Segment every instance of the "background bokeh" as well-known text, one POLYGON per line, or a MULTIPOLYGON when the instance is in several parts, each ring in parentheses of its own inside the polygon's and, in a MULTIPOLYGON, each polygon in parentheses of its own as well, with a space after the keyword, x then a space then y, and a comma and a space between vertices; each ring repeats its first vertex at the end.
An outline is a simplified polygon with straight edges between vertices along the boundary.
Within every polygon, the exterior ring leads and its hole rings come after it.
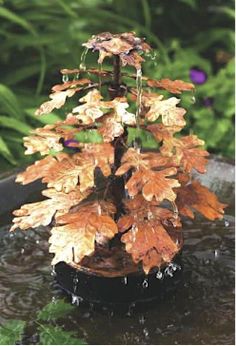
MULTIPOLYGON (((52 122, 59 116, 55 113, 36 120, 33 112, 47 97, 51 86, 61 81, 59 71, 62 67, 78 67, 82 50, 81 44, 93 34, 105 31, 113 32, 134 31, 140 36, 144 36, 154 49, 156 54, 148 59, 143 68, 145 74, 153 78, 168 77, 172 79, 181 79, 194 82, 197 88, 195 95, 196 102, 193 102, 193 95, 185 94, 182 104, 188 108, 188 130, 193 132, 206 141, 206 147, 212 153, 220 154, 226 157, 233 157, 234 148, 234 0, 29 0, 0 0, 0 69, 0 171, 27 164, 33 158, 25 157, 21 138, 28 133, 30 129, 41 125, 47 121, 52 122)), ((91 53, 86 59, 87 64, 95 64, 96 58, 91 53)))

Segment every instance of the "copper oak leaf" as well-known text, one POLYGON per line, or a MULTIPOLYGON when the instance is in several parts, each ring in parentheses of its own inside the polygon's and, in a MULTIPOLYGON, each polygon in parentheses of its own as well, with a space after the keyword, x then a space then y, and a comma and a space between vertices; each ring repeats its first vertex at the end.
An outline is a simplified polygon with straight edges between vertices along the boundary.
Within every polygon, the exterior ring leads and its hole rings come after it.
POLYGON ((15 182, 22 183, 23 185, 28 184, 38 179, 40 179, 47 175, 49 170, 57 161, 53 156, 48 156, 43 159, 35 162, 34 164, 27 167, 26 171, 18 174, 15 182))
POLYGON ((193 210, 197 211, 210 220, 221 219, 224 213, 224 209, 227 205, 219 202, 216 196, 213 192, 209 191, 206 187, 201 185, 198 181, 194 180, 189 184, 181 186, 177 191, 177 197, 176 202, 178 209, 181 214, 190 218, 194 218, 193 210))
POLYGON ((59 215, 67 213, 72 206, 77 205, 80 201, 86 197, 86 193, 82 194, 79 189, 79 186, 75 190, 67 194, 62 192, 58 192, 54 189, 45 190, 41 193, 45 196, 49 198, 40 202, 32 203, 23 205, 19 210, 16 210, 12 213, 17 217, 12 220, 14 224, 11 228, 11 231, 14 231, 18 227, 23 230, 30 228, 35 228, 41 225, 46 226, 50 224, 54 215, 59 215))
POLYGON ((163 140, 163 145, 160 149, 163 155, 172 155, 173 159, 177 165, 182 167, 185 172, 190 173, 192 169, 196 169, 200 173, 206 173, 206 165, 208 161, 206 158, 209 154, 209 153, 200 147, 204 145, 204 141, 200 140, 196 135, 189 135, 179 139, 172 137, 167 138, 163 140))
POLYGON ((162 202, 165 198, 170 201, 175 201, 176 195, 172 189, 179 186, 178 180, 171 178, 167 178, 167 177, 175 175, 177 172, 176 168, 172 167, 164 169, 158 171, 154 171, 153 168, 162 167, 168 164, 168 158, 164 158, 159 154, 151 153, 147 153, 143 154, 139 152, 132 148, 130 148, 122 158, 122 164, 116 172, 116 175, 122 175, 127 172, 128 172, 130 168, 134 168, 135 170, 125 186, 128 191, 129 195, 133 197, 141 191, 144 197, 147 201, 151 201, 154 197, 158 202, 162 202))
POLYGON ((33 135, 26 137, 24 137, 24 145, 27 149, 25 152, 26 156, 34 153, 39 152, 43 155, 49 154, 50 150, 54 150, 54 151, 58 152, 63 150, 63 145, 59 142, 61 137, 61 135, 51 130, 55 129, 54 128, 54 125, 46 125, 46 126, 42 128, 38 128, 32 131, 31 131, 33 135))
POLYGON ((117 226, 113 219, 106 211, 112 209, 109 207, 104 210, 105 202, 102 206, 97 202, 90 202, 83 206, 76 212, 67 214, 57 218, 57 224, 60 225, 53 228, 51 232, 51 236, 49 240, 50 245, 50 252, 56 254, 51 264, 55 264, 61 261, 68 263, 78 263, 82 260, 84 256, 88 256, 92 254, 95 248, 95 240, 100 238, 100 236, 110 239, 117 233, 117 226))
POLYGON ((184 91, 190 91, 194 90, 194 86, 192 83, 188 83, 181 80, 174 80, 166 79, 156 80, 148 79, 147 81, 147 85, 150 87, 154 87, 167 90, 168 92, 176 94, 180 94, 184 91))
POLYGON ((179 250, 179 246, 173 241, 166 230, 161 223, 156 221, 142 221, 138 222, 133 226, 131 230, 124 234, 121 239, 125 246, 127 252, 130 253, 135 263, 142 261, 143 263, 143 268, 146 274, 154 267, 160 267, 164 263, 168 263, 172 260, 175 255, 179 250))
POLYGON ((40 115, 47 114, 53 111, 54 108, 59 109, 65 104, 67 97, 71 97, 75 94, 76 90, 74 89, 68 89, 64 91, 57 91, 53 93, 49 96, 51 100, 43 103, 40 107, 40 108, 36 110, 35 115, 40 115))
POLYGON ((145 107, 149 108, 149 111, 145 115, 146 119, 153 122, 158 119, 161 114, 162 118, 162 123, 166 126, 173 126, 184 127, 186 123, 183 116, 186 112, 185 108, 177 107, 177 105, 181 100, 174 97, 168 98, 170 99, 163 100, 163 95, 150 94, 149 97, 147 93, 142 99, 145 107))
POLYGON ((81 153, 75 154, 71 156, 67 155, 61 160, 57 162, 54 166, 52 166, 44 177, 42 181, 48 183, 48 187, 54 187, 58 191, 64 191, 67 193, 73 190, 79 182, 81 192, 84 192, 85 190, 94 186, 94 171, 95 167, 100 167, 104 175, 106 176, 110 175, 111 171, 110 165, 114 164, 114 148, 109 144, 103 143, 105 144, 87 144, 81 153))

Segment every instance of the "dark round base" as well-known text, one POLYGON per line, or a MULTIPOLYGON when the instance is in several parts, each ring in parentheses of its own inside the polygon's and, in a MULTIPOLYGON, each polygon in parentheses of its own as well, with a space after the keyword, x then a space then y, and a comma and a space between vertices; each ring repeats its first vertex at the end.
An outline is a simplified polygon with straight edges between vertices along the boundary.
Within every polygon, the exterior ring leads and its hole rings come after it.
POLYGON ((182 272, 180 261, 180 256, 175 258, 174 265, 162 270, 161 273, 154 272, 148 275, 141 272, 132 273, 126 276, 110 277, 99 276, 91 272, 87 272, 74 268, 63 262, 58 263, 55 267, 56 279, 62 289, 71 295, 92 303, 105 304, 129 304, 133 302, 147 302, 158 298, 162 298, 172 292, 176 289, 181 280, 182 272))

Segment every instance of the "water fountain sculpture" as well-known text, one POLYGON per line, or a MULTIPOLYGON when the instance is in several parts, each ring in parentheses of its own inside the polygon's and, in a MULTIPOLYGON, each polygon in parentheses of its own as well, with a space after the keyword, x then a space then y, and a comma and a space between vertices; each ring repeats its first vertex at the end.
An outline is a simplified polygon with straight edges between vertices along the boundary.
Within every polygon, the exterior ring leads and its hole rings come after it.
POLYGON ((63 83, 53 86, 49 101, 44 102, 36 112, 37 117, 49 113, 55 109, 70 109, 61 121, 34 130, 30 136, 24 138, 27 155, 39 152, 45 157, 37 161, 17 176, 17 183, 28 184, 38 179, 47 184, 47 188, 41 192, 46 199, 38 202, 24 205, 14 212, 12 231, 18 228, 25 230, 38 227, 52 225, 49 251, 55 254, 52 263, 55 267, 58 281, 70 292, 92 300, 123 300, 132 301, 140 297, 149 298, 159 293, 156 287, 145 296, 144 292, 149 283, 147 279, 168 277, 164 281, 168 280, 179 267, 173 261, 181 251, 183 244, 181 221, 183 217, 194 219, 194 213, 198 212, 211 221, 223 217, 225 205, 219 202, 215 194, 191 176, 193 171, 203 174, 206 170, 208 152, 201 148, 205 143, 194 134, 181 136, 180 132, 186 124, 185 116, 186 110, 179 106, 180 99, 171 94, 179 96, 183 92, 193 92, 194 86, 190 83, 171 79, 153 80, 142 75, 141 65, 144 61, 145 55, 150 54, 151 48, 144 40, 130 32, 119 34, 104 33, 94 36, 84 44, 85 48, 80 67, 72 70, 66 69, 61 70, 63 83), (85 58, 88 51, 99 52, 99 69, 85 68, 85 58), (113 70, 106 70, 101 67, 106 58, 113 62, 113 70), (155 145, 155 149, 145 147, 145 138, 151 138, 155 145), (129 295, 116 291, 128 284, 130 288, 129 295), (129 67, 126 72, 122 71, 123 66, 129 67))

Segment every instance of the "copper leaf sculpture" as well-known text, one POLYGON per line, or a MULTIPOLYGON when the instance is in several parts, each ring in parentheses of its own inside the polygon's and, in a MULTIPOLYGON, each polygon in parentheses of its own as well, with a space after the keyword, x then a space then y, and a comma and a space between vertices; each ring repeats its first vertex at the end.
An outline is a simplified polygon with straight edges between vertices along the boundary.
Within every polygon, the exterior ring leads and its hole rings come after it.
POLYGON ((81 68, 72 70, 62 69, 63 83, 53 86, 49 101, 44 102, 36 112, 37 117, 49 113, 55 109, 61 109, 69 102, 63 120, 32 131, 31 135, 24 138, 27 154, 39 152, 44 157, 18 175, 17 182, 27 184, 39 179, 49 187, 41 193, 48 198, 35 203, 27 204, 14 212, 12 231, 19 227, 23 230, 53 223, 49 240, 51 252, 55 254, 53 264, 63 261, 71 265, 80 263, 85 256, 92 256, 97 246, 102 246, 114 238, 118 239, 135 263, 141 264, 145 273, 170 263, 183 245, 179 240, 182 225, 181 217, 194 218, 194 212, 198 212, 210 220, 223 217, 225 205, 219 202, 214 194, 191 177, 193 169, 203 174, 206 170, 208 152, 203 149, 204 142, 195 135, 180 136, 180 132, 186 124, 187 116, 186 110, 180 106, 181 100, 178 96, 185 91, 193 91, 194 87, 191 83, 171 79, 153 80, 142 76, 141 65, 151 48, 144 40, 131 32, 119 34, 103 33, 93 37, 84 44, 86 51, 98 52, 99 69, 86 69, 82 60, 81 68), (158 150, 146 150, 140 145, 139 132, 146 130, 157 141, 158 150), (113 71, 102 69, 101 65, 105 58, 113 59, 113 71), (127 132, 129 128, 136 129, 137 135, 132 143, 128 143, 127 132), (136 75, 120 72, 123 65, 136 69, 136 75), (137 88, 122 82, 123 78, 137 79, 137 88), (95 133, 97 140, 83 140, 95 133), (160 93, 161 89, 170 94, 166 98, 160 93), (102 177, 102 185, 97 184, 98 176, 102 177))

